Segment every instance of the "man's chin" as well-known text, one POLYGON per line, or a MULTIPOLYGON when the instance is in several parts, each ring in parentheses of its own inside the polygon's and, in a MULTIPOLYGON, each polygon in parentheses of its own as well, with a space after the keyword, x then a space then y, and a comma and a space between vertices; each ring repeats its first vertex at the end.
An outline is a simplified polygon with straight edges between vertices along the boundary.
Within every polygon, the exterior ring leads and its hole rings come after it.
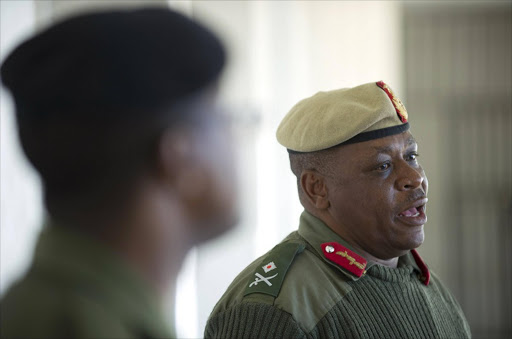
POLYGON ((424 233, 423 226, 419 227, 418 231, 413 233, 409 235, 408 242, 408 247, 407 245, 408 250, 414 249, 419 247, 423 244, 425 237, 424 233))

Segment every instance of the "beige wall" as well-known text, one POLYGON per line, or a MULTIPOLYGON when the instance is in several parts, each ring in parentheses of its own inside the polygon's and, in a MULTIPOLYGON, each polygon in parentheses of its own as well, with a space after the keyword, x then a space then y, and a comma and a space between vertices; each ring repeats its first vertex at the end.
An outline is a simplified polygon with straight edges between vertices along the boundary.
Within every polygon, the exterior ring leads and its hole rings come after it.
POLYGON ((411 113, 415 134, 420 142, 420 154, 430 180, 429 205, 429 221, 426 227, 427 239, 421 250, 431 266, 452 290, 463 307, 475 338, 508 338, 512 335, 511 319, 512 239, 512 3, 479 2, 469 5, 460 3, 408 4, 405 8, 406 103, 411 113))

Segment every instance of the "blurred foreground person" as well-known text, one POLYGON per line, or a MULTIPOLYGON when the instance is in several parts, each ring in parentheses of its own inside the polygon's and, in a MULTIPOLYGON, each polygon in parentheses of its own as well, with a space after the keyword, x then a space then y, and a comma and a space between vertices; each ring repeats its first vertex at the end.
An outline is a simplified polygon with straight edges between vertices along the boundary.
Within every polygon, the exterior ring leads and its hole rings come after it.
POLYGON ((278 141, 288 149, 291 168, 296 177, 300 201, 305 209, 300 219, 299 228, 266 254, 249 265, 233 282, 212 312, 205 331, 206 338, 470 338, 470 330, 460 306, 440 280, 430 271, 415 249, 423 243, 428 183, 424 172, 418 161, 418 146, 410 132, 405 107, 384 82, 376 82, 352 88, 319 93, 298 103, 281 122, 277 132, 278 141))
POLYGON ((174 336, 170 319, 163 319, 162 300, 168 291, 173 291, 175 280, 185 255, 190 248, 227 230, 235 223, 233 176, 227 129, 215 102, 217 81, 225 61, 225 52, 220 42, 207 29, 170 10, 151 8, 128 11, 115 11, 85 14, 58 23, 20 45, 7 58, 1 69, 2 82, 13 94, 23 150, 42 178, 49 219, 39 238, 32 265, 25 276, 10 288, 1 302, 1 318, 0 329, 2 337, 95 338, 166 338, 174 336))

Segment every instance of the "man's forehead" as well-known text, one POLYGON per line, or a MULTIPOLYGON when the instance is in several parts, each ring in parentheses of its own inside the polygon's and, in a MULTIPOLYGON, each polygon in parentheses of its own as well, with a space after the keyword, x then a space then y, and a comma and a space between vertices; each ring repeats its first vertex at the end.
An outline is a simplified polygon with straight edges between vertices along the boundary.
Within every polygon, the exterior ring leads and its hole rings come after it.
POLYGON ((412 135, 410 135, 406 142, 407 145, 417 144, 416 140, 415 139, 412 135))
POLYGON ((380 153, 386 153, 391 151, 397 148, 401 148, 418 145, 415 139, 409 131, 389 137, 373 140, 373 144, 368 147, 373 149, 380 153))

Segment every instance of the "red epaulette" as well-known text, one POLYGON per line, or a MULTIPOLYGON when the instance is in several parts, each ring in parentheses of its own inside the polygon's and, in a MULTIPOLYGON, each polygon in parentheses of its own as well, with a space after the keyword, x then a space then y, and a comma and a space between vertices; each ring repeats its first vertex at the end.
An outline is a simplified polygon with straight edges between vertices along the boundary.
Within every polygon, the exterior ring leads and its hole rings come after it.
POLYGON ((367 263, 366 259, 345 247, 335 242, 321 243, 321 247, 325 257, 329 260, 333 262, 352 273, 356 276, 360 277, 366 272, 365 270, 367 263))

